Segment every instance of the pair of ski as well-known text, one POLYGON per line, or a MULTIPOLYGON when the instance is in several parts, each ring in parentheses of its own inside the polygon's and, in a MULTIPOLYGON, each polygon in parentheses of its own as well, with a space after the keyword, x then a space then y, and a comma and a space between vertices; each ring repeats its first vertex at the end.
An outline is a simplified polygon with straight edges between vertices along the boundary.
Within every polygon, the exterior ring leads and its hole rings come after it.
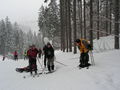
POLYGON ((26 76, 23 76, 23 78, 31 77, 36 78, 34 77, 38 77, 43 74, 50 74, 56 71, 52 71, 50 72, 41 72, 39 73, 26 76))

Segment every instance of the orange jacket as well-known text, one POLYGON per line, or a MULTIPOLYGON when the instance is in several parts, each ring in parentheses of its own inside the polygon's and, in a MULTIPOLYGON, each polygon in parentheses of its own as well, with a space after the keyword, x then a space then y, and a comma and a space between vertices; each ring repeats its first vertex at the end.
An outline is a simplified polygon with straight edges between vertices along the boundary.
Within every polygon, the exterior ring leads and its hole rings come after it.
POLYGON ((88 41, 84 39, 81 39, 80 38, 80 42, 78 47, 81 53, 85 53, 89 51, 83 43, 84 40, 88 43, 90 43, 88 41))

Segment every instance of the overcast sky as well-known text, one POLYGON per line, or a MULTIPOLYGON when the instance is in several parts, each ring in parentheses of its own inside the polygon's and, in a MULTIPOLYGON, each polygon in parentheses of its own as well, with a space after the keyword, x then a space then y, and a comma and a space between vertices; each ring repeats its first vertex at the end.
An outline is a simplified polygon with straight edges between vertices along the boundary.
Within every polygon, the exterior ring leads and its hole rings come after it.
POLYGON ((44 0, 0 0, 0 20, 3 19, 5 19, 6 15, 7 16, 9 17, 11 22, 16 22, 14 21, 18 22, 18 24, 29 26, 30 28, 35 30, 36 32, 38 29, 37 22, 38 18, 38 15, 39 9, 44 2, 44 0))

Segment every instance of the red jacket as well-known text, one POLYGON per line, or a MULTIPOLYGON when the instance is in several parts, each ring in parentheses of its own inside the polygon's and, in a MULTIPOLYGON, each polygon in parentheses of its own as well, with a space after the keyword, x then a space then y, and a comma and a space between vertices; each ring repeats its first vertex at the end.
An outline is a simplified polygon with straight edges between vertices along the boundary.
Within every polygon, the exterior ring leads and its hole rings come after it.
POLYGON ((18 55, 18 54, 15 50, 14 55, 18 55))
POLYGON ((27 52, 27 56, 32 58, 36 58, 38 53, 38 52, 37 48, 31 48, 33 49, 29 49, 27 52))

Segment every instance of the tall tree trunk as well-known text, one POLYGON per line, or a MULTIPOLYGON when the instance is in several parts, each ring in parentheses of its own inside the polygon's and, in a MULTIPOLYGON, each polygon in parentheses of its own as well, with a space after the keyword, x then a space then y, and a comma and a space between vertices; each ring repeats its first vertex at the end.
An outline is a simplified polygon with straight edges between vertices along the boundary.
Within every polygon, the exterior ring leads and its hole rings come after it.
POLYGON ((97 39, 99 39, 99 0, 97 0, 97 31, 98 29, 97 34, 97 39))
POLYGON ((112 32, 112 0, 110 0, 110 35, 112 32))
POLYGON ((61 27, 61 51, 62 49, 64 53, 65 51, 65 32, 64 19, 64 1, 62 0, 60 0, 60 15, 61 27))
POLYGON ((79 11, 78 9, 79 17, 80 29, 80 33, 81 33, 80 37, 83 38, 83 34, 82 27, 82 0, 78 0, 78 7, 79 11))
POLYGON ((106 26, 105 24, 106 28, 106 36, 108 36, 108 0, 106 0, 106 26))
POLYGON ((80 26, 81 32, 81 38, 83 38, 83 34, 82 25, 82 0, 80 0, 80 13, 81 11, 80 18, 80 25, 81 27, 80 26))
POLYGON ((71 26, 71 0, 67 0, 68 4, 68 23, 69 35, 69 51, 72 52, 72 36, 71 31, 72 33, 71 29, 72 31, 71 26))
POLYGON ((90 42, 93 47, 93 0, 90 0, 90 42))
POLYGON ((66 52, 68 52, 68 40, 69 42, 68 38, 69 36, 68 29, 68 2, 67 4, 68 0, 65 0, 65 24, 66 36, 66 52))
POLYGON ((62 0, 60 0, 60 16, 61 28, 61 50, 63 50, 63 35, 62 37, 63 33, 63 6, 62 8, 63 5, 62 0))
POLYGON ((63 38, 64 36, 63 43, 63 52, 65 52, 66 44, 66 11, 65 4, 65 0, 64 1, 62 0, 63 4, 63 38))
MULTIPOLYGON (((81 13, 80 4, 80 0, 78 0, 78 13, 79 21, 79 25, 80 35, 81 33, 81 13)), ((81 38, 81 35, 80 36, 81 38)))
POLYGON ((115 0, 115 9, 114 7, 115 15, 115 49, 119 49, 119 0, 115 0))
POLYGON ((85 0, 84 1, 84 37, 86 40, 86 4, 85 0))
MULTIPOLYGON (((77 32, 76 27, 76 0, 73 0, 73 23, 74 35, 74 42, 76 38, 76 30, 77 32)), ((74 54, 78 52, 77 51, 75 44, 74 47, 74 54)))

